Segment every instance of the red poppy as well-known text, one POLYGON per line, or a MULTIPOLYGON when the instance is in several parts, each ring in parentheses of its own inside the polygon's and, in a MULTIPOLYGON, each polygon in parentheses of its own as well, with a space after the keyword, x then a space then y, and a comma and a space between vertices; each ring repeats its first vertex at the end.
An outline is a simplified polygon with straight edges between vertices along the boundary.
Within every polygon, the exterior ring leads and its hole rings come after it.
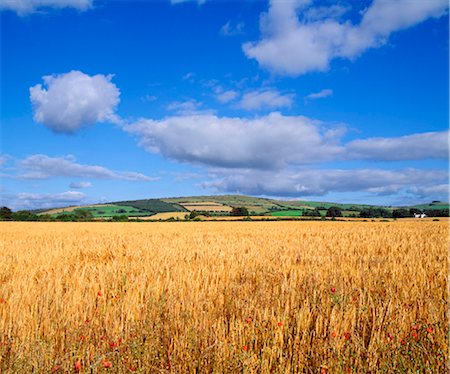
POLYGON ((415 340, 418 340, 418 334, 415 332, 413 332, 412 335, 415 340))
POLYGON ((246 345, 244 345, 242 349, 246 352, 248 351, 248 346, 246 345))
POLYGON ((345 332, 344 335, 344 336, 346 340, 350 340, 351 338, 351 334, 349 332, 345 332))
POLYGON ((430 334, 434 333, 433 332, 433 329, 430 327, 429 327, 425 330, 430 334))
POLYGON ((4 298, 0 298, 0 304, 3 303, 7 302, 6 301, 4 298))
POLYGON ((77 372, 81 371, 82 365, 81 366, 81 361, 79 360, 75 362, 74 367, 75 371, 77 372))
POLYGON ((98 291, 97 294, 98 297, 101 297, 102 296, 102 292, 100 291, 98 291))
POLYGON ((417 325, 413 325, 412 327, 412 331, 413 330, 417 331, 418 330, 418 326, 417 325))
POLYGON ((90 319, 88 317, 85 321, 85 325, 86 324, 90 323, 90 319))
POLYGON ((335 293, 336 292, 336 288, 334 287, 333 287, 330 289, 332 293, 335 293))
POLYGON ((112 366, 112 365, 111 361, 106 360, 102 360, 102 364, 103 368, 111 368, 112 366))
POLYGON ((331 334, 333 338, 336 338, 337 334, 336 332, 332 332, 332 334, 331 334))
POLYGON ((401 343, 402 345, 406 345, 406 342, 402 339, 401 338, 401 343))
POLYGON ((116 346, 117 348, 117 344, 113 341, 110 341, 109 344, 110 349, 113 350, 116 346))
POLYGON ((246 323, 250 324, 253 320, 254 319, 250 316, 248 317, 247 317, 245 321, 246 321, 246 323))
POLYGON ((283 325, 283 323, 282 322, 278 322, 277 325, 278 327, 282 327, 283 325))
POLYGON ((326 374, 327 373, 327 369, 323 367, 322 366, 320 373, 321 374, 326 374))

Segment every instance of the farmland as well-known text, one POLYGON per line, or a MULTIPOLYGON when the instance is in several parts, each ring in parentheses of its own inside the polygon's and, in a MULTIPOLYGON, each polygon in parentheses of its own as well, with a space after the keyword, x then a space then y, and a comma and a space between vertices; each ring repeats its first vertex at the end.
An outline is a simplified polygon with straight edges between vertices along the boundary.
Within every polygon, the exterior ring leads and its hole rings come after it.
POLYGON ((206 212, 211 215, 221 217, 228 216, 233 208, 245 207, 251 216, 299 217, 310 216, 317 212, 322 216, 326 216, 328 208, 335 207, 341 209, 343 217, 380 218, 395 218, 394 212, 397 208, 409 211, 399 217, 414 216, 409 210, 424 211, 430 216, 448 216, 449 203, 434 201, 428 204, 415 205, 402 207, 378 206, 359 204, 323 202, 318 202, 299 200, 292 200, 288 201, 271 199, 240 195, 215 195, 213 196, 195 196, 122 201, 105 204, 96 204, 77 207, 73 206, 64 208, 57 208, 37 211, 41 215, 50 215, 54 217, 63 214, 75 213, 81 209, 89 211, 95 219, 107 219, 119 215, 137 218, 148 217, 159 220, 162 216, 183 218, 186 214, 181 216, 180 212, 188 213, 192 211, 206 212), (160 213, 174 213, 170 215, 162 215, 152 218, 151 217, 160 213), (442 214, 433 214, 438 212, 442 214))
POLYGON ((49 372, 191 372, 331 372, 422 372, 445 373, 448 359, 447 223, 430 221, 396 222, 201 222, 179 223, 31 223, 1 222, 0 227, 0 373, 49 372))

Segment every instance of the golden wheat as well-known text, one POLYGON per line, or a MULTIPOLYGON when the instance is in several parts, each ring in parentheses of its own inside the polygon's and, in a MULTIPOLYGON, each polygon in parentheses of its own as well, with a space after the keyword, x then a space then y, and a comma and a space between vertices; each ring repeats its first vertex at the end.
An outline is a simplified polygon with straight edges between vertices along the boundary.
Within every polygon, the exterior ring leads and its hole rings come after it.
POLYGON ((445 372, 448 358, 447 262, 448 242, 446 222, 204 222, 154 223, 0 223, 0 371, 5 373, 58 372, 192 372, 329 373, 352 372, 445 372))

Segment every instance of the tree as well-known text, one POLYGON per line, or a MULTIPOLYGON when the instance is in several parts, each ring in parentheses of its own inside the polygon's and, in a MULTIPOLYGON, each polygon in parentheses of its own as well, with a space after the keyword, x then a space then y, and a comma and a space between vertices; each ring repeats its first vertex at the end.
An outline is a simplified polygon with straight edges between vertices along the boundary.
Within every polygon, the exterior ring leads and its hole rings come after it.
POLYGON ((75 220, 90 220, 94 218, 94 217, 91 211, 84 209, 76 209, 74 212, 75 220))
POLYGON ((340 208, 335 206, 331 206, 333 207, 328 208, 326 214, 327 217, 342 217, 342 212, 340 208))
POLYGON ((11 220, 12 218, 12 212, 10 208, 3 206, 5 207, 0 208, 0 220, 11 220))
POLYGON ((39 216, 29 211, 25 210, 21 210, 21 211, 14 212, 12 215, 12 219, 16 221, 37 221, 39 220, 39 216))
POLYGON ((245 207, 233 207, 231 212, 230 213, 231 216, 249 216, 249 213, 247 208, 245 207))
POLYGON ((413 215, 407 209, 401 208, 402 209, 397 209, 393 211, 393 217, 396 218, 403 218, 410 217, 413 215))

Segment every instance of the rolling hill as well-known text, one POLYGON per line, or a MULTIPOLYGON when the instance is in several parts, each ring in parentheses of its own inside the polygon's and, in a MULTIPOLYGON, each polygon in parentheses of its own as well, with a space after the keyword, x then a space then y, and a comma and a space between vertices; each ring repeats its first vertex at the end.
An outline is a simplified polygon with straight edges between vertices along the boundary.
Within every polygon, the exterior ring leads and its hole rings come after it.
POLYGON ((369 209, 381 209, 391 212, 395 209, 400 209, 437 210, 449 209, 449 203, 436 201, 424 204, 400 207, 359 204, 345 204, 330 202, 318 202, 302 200, 281 200, 240 195, 218 195, 214 196, 193 196, 153 199, 133 200, 77 206, 40 210, 38 214, 49 214, 55 216, 72 213, 81 209, 89 211, 96 218, 110 218, 114 216, 123 215, 129 217, 150 218, 164 212, 164 217, 169 217, 172 212, 174 217, 180 217, 195 210, 213 216, 228 216, 233 207, 246 207, 251 215, 261 215, 283 217, 291 217, 308 215, 314 211, 318 212, 323 216, 328 208, 335 206, 342 210, 344 216, 357 217, 361 211, 369 209))

